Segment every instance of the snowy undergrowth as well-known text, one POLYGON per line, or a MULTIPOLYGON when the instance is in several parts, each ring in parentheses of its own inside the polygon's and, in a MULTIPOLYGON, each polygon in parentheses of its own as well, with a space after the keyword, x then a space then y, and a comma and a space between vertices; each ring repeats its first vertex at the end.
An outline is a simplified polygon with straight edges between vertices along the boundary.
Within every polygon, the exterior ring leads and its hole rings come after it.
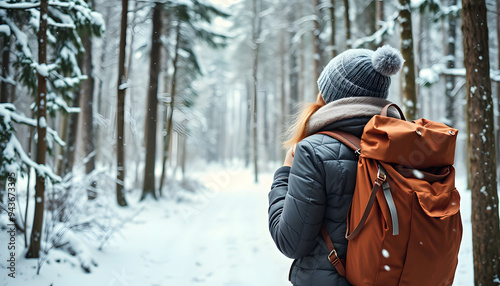
MULTIPOLYGON (((139 203, 140 190, 129 191, 127 195, 129 206, 123 208, 116 205, 115 188, 115 181, 103 171, 95 171, 89 175, 73 177, 69 175, 64 178, 61 184, 49 186, 46 191, 43 233, 39 259, 25 259, 26 250, 23 230, 17 230, 15 241, 16 271, 14 280, 8 280, 8 264, 4 258, 10 256, 6 246, 0 248, 0 275, 0 285, 3 281, 11 285, 20 281, 37 281, 47 273, 57 272, 57 275, 78 275, 78 273, 92 273, 98 269, 102 259, 102 253, 109 247, 113 247, 116 243, 127 239, 123 231, 129 224, 137 223, 137 219, 146 206, 157 205, 169 206, 172 211, 176 206, 195 203, 197 191, 204 188, 200 182, 190 179, 179 181, 169 181, 165 189, 170 191, 156 202, 147 201, 139 203), (93 200, 87 200, 87 189, 97 193, 97 198, 93 200), (96 190, 90 187, 94 181, 98 183, 96 190)), ((26 178, 20 178, 17 183, 17 191, 18 201, 16 205, 16 219, 22 221, 18 225, 23 225, 24 220, 20 218, 24 211, 26 204, 26 178)), ((0 215, 0 241, 8 241, 8 235, 7 231, 11 225, 6 213, 2 211, 0 215)), ((33 219, 33 207, 35 203, 32 190, 29 201, 29 210, 27 219, 28 241, 33 219)))

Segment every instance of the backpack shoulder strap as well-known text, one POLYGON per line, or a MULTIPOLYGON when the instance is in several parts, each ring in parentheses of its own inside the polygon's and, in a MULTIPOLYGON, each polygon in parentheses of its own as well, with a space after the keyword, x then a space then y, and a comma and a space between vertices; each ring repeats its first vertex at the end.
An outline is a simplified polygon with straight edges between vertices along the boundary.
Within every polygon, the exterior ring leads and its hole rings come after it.
MULTIPOLYGON (((364 226, 368 216, 374 204, 377 192, 382 188, 389 189, 389 185, 386 183, 384 188, 383 186, 386 181, 386 173, 382 166, 379 165, 378 174, 371 191, 369 200, 362 217, 360 221, 352 233, 349 233, 349 217, 351 212, 351 208, 349 208, 348 215, 348 226, 345 237, 348 241, 354 239, 364 226)), ((332 137, 340 141, 355 151, 355 152, 358 157, 361 153, 360 145, 361 139, 347 132, 334 130, 336 131, 321 131, 316 134, 324 134, 332 137)), ((323 225, 322 232, 324 238, 328 246, 333 246, 331 239, 323 225)), ((393 217, 393 221, 394 231, 393 235, 397 235, 399 232, 397 218, 397 213, 393 217)), ((335 250, 330 249, 330 256, 336 256, 335 250)), ((394 105, 387 105, 384 109, 387 114, 387 109, 394 105)), ((396 211, 391 208, 391 215, 396 211)), ((391 197, 390 201, 394 204, 391 197)), ((333 263, 329 256, 329 260, 333 263)))
POLYGON ((341 131, 338 130, 334 131, 323 131, 316 133, 318 134, 322 134, 327 135, 336 139, 340 141, 355 151, 356 155, 360 156, 360 145, 361 139, 356 136, 344 131, 341 131))
MULTIPOLYGON (((338 256, 330 236, 327 231, 325 224, 322 224, 321 231, 324 241, 325 241, 329 251, 328 259, 331 263, 336 269, 339 275, 345 277, 345 262, 341 259, 338 256)), ((349 147, 354 150, 356 155, 360 156, 360 138, 357 137, 349 133, 342 131, 321 131, 316 134, 323 134, 335 138, 349 147)))
POLYGON ((323 223, 321 228, 321 232, 328 248, 330 252, 328 256, 328 259, 331 263, 336 269, 339 275, 345 277, 345 261, 339 258, 336 251, 332 241, 326 229, 326 227, 324 223, 323 223))

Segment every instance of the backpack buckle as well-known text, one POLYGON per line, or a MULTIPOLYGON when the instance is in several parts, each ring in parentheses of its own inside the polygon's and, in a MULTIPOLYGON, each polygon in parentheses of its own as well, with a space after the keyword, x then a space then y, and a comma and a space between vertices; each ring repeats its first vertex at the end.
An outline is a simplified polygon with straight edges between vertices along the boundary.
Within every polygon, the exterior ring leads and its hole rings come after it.
POLYGON ((359 157, 361 154, 361 148, 358 148, 355 152, 354 150, 355 155, 359 157))
POLYGON ((337 253, 335 249, 334 249, 329 253, 328 258, 328 260, 333 264, 335 265, 339 259, 337 253), (331 256, 333 255, 335 256, 333 262, 331 256))
POLYGON ((382 167, 382 166, 379 165, 378 167, 377 180, 379 180, 383 182, 385 182, 387 177, 385 171, 382 167))
POLYGON ((378 173, 377 176, 377 180, 384 181, 386 180, 386 176, 387 175, 378 173))

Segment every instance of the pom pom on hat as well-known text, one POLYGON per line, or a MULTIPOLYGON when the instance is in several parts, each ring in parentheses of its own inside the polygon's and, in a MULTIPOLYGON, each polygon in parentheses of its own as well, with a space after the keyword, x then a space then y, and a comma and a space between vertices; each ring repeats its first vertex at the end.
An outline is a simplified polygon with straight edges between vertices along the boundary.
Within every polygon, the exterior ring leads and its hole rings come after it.
POLYGON ((375 70, 381 74, 385 76, 390 76, 396 74, 402 67, 404 60, 399 50, 386 45, 385 46, 378 48, 374 53, 372 57, 372 64, 375 70))

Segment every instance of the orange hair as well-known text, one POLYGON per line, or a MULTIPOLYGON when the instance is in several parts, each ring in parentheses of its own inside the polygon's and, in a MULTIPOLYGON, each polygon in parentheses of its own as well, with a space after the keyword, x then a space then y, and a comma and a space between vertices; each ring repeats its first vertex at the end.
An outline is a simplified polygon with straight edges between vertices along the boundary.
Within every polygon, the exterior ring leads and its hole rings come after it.
POLYGON ((318 93, 317 100, 314 102, 304 104, 301 109, 298 113, 294 123, 290 127, 287 132, 285 136, 289 136, 287 140, 283 144, 285 148, 289 148, 298 143, 306 137, 306 132, 307 124, 311 116, 318 110, 326 104, 321 95, 321 93, 318 93))

